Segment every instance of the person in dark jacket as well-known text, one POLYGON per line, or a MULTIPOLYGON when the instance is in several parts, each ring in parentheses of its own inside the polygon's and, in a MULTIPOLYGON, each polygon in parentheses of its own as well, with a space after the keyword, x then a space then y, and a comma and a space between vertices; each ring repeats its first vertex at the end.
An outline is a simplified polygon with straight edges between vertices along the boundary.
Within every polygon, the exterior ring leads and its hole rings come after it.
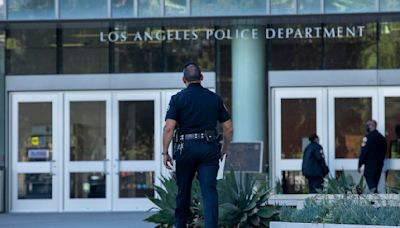
POLYGON ((323 178, 329 172, 326 165, 324 158, 323 148, 319 143, 319 138, 316 134, 312 134, 309 138, 310 144, 305 148, 303 158, 302 167, 302 171, 303 175, 307 178, 309 187, 309 193, 317 193, 317 189, 322 190, 323 178))
POLYGON ((378 123, 374 120, 369 120, 371 121, 367 121, 366 126, 367 135, 363 138, 361 148, 361 153, 359 159, 358 168, 358 172, 360 172, 362 166, 365 165, 364 172, 364 176, 366 180, 369 189, 375 193, 378 193, 377 188, 381 174, 384 163, 385 155, 386 157, 387 146, 386 141, 383 135, 378 132, 376 128, 378 123))

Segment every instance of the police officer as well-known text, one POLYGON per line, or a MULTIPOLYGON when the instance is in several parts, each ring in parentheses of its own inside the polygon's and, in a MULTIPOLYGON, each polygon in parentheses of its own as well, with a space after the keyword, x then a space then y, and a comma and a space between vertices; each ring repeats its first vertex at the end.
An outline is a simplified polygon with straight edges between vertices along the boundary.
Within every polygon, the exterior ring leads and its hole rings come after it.
POLYGON ((216 228, 218 225, 218 196, 216 186, 217 183, 216 178, 219 166, 219 160, 223 154, 227 154, 228 150, 228 145, 232 139, 233 130, 231 118, 220 97, 207 89, 202 87, 201 82, 203 79, 200 69, 195 63, 189 63, 185 65, 183 72, 183 82, 187 87, 173 96, 172 96, 166 116, 166 121, 163 130, 163 162, 167 169, 172 169, 173 163, 172 159, 168 152, 169 145, 173 136, 174 129, 179 126, 179 149, 176 154, 176 175, 178 190, 175 214, 177 228, 186 227, 187 220, 191 199, 191 189, 192 181, 196 173, 199 180, 203 199, 205 223, 205 228, 216 228), (224 134, 224 143, 221 151, 216 138, 216 130, 217 122, 221 123, 224 134))
POLYGON ((309 193, 317 193, 317 189, 322 190, 323 177, 327 175, 329 171, 326 165, 324 158, 323 148, 319 143, 319 137, 315 134, 313 134, 308 137, 310 142, 307 146, 304 151, 302 166, 302 171, 303 175, 307 178, 309 187, 309 193))
POLYGON ((358 172, 362 172, 360 170, 363 165, 365 165, 364 174, 367 184, 369 189, 375 193, 377 193, 377 188, 383 167, 386 154, 387 146, 385 138, 376 130, 377 122, 374 120, 369 120, 366 124, 366 129, 367 135, 363 138, 360 157, 359 158, 358 168, 358 172))

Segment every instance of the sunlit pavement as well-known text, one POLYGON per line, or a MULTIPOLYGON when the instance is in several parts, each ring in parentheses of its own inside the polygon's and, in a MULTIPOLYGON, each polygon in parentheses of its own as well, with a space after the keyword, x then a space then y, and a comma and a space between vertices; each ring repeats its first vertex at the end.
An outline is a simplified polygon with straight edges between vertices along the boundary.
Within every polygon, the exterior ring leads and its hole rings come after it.
POLYGON ((80 213, 16 213, 0 214, 0 227, 3 228, 120 228, 147 228, 154 227, 157 225, 155 224, 142 221, 153 213, 147 212, 118 212, 96 213, 82 212, 80 213))

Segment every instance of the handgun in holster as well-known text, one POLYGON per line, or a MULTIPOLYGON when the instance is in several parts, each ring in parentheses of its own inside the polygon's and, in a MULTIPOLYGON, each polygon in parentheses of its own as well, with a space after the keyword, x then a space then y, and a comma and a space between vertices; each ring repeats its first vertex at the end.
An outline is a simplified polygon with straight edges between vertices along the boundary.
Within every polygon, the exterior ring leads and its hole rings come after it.
POLYGON ((176 158, 176 156, 179 152, 179 146, 180 148, 179 144, 181 143, 180 140, 180 132, 179 128, 177 129, 175 129, 173 139, 173 143, 172 147, 173 157, 174 161, 176 158))

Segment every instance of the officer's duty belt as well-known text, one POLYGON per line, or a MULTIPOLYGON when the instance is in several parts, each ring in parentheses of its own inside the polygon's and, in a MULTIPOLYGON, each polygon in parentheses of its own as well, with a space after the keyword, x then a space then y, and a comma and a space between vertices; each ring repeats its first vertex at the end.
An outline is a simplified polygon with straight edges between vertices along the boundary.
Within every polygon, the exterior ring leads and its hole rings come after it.
POLYGON ((206 138, 204 133, 192 133, 190 134, 184 134, 180 135, 180 141, 187 140, 191 140, 204 139, 206 138))

